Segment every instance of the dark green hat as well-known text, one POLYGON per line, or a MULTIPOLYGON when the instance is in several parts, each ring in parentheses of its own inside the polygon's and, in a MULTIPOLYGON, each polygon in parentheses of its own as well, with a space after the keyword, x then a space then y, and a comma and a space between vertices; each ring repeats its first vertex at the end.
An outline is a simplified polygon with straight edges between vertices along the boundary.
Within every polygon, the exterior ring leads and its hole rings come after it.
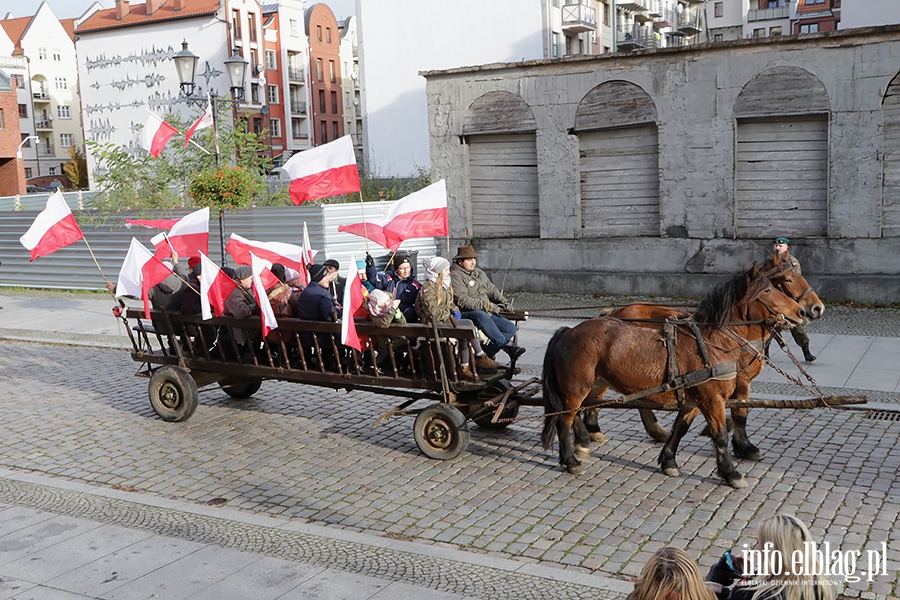
POLYGON ((782 244, 789 245, 790 243, 789 239, 785 237, 781 236, 783 237, 776 237, 773 243, 776 244, 782 244))

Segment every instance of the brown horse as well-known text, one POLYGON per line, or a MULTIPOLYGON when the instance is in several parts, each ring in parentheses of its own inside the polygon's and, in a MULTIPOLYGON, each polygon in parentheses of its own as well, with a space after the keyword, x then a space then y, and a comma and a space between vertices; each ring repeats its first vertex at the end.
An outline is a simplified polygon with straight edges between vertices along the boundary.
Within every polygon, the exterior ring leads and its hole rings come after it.
MULTIPOLYGON (((767 276, 780 290, 799 303, 806 321, 818 319, 824 314, 825 306, 802 275, 784 267, 785 263, 777 256, 765 265, 767 276)), ((660 305, 636 303, 604 312, 602 316, 609 316, 651 325, 657 324, 668 318, 687 318, 693 313, 660 305)), ((761 357, 762 345, 752 348, 745 348, 740 355, 735 390, 730 399, 745 400, 750 397, 750 383, 763 371, 764 363, 761 357)), ((737 407, 731 409, 733 428, 732 445, 735 456, 752 460, 761 460, 762 456, 758 449, 749 439, 746 429, 748 409, 737 407)), ((665 442, 670 433, 659 424, 651 409, 638 409, 647 434, 656 441, 665 442)), ((584 421, 594 441, 605 439, 597 423, 598 409, 585 410, 584 421)))
MULTIPOLYGON (((715 447, 718 473, 734 488, 747 487, 743 477, 735 468, 728 453, 725 423, 725 403, 735 390, 737 362, 744 347, 767 337, 772 327, 793 327, 803 321, 803 312, 799 304, 779 290, 755 263, 725 283, 715 287, 701 302, 693 318, 696 329, 682 323, 676 327, 672 349, 675 365, 679 374, 701 373, 711 365, 720 369, 702 380, 682 389, 683 405, 676 390, 656 391, 643 399, 665 406, 681 406, 677 418, 659 459, 663 472, 672 476, 679 474, 675 458, 679 442, 698 413, 702 412, 709 426, 715 447)), ((544 447, 549 449, 555 434, 559 439, 560 464, 573 474, 583 471, 569 436, 577 410, 587 398, 603 397, 596 392, 610 387, 623 394, 634 394, 655 389, 668 380, 667 371, 672 368, 663 326, 651 327, 608 317, 597 317, 572 328, 563 327, 554 334, 545 353, 542 382, 546 416, 542 436, 544 447)), ((576 445, 585 453, 589 442, 586 428, 581 424, 575 427, 576 445)))

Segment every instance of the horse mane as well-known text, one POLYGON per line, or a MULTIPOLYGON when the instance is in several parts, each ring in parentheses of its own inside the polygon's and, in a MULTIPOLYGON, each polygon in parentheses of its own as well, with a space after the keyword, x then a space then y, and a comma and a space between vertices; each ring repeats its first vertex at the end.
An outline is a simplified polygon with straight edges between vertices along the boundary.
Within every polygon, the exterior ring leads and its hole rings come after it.
MULTIPOLYGON (((732 318, 735 307, 741 305, 757 295, 770 285, 767 274, 758 263, 754 262, 751 266, 735 275, 729 280, 719 284, 709 291, 700 302, 694 318, 702 326, 706 328, 720 328, 726 325, 732 318)), ((783 270, 780 265, 774 269, 783 270)))

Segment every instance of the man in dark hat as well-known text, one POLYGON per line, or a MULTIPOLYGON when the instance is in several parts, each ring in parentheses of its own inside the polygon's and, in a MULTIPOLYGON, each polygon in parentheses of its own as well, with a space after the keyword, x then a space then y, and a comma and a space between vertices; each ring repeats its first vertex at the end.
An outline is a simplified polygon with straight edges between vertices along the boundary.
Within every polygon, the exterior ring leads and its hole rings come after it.
MULTIPOLYGON (((336 322, 341 315, 341 311, 335 304, 334 298, 329 291, 329 287, 336 275, 336 271, 331 271, 323 264, 312 264, 307 267, 309 274, 309 284, 298 296, 294 305, 294 314, 297 318, 316 321, 336 322)), ((321 358, 326 369, 333 370, 337 368, 337 363, 333 348, 333 339, 328 333, 318 332, 316 336, 321 354, 321 358)), ((300 336, 301 342, 308 359, 312 359, 314 355, 315 345, 312 332, 302 332, 300 336)))
MULTIPOLYGON (((798 260, 790 254, 789 249, 790 240, 782 235, 773 240, 773 249, 775 257, 780 257, 782 261, 787 261, 796 273, 802 274, 801 266, 798 260)), ((800 324, 790 329, 791 335, 802 351, 806 362, 810 363, 816 360, 816 356, 812 354, 809 347, 810 341, 805 329, 805 324, 800 324)), ((768 346, 766 350, 768 356, 768 346)))
POLYGON ((335 300, 336 305, 340 308, 343 298, 346 278, 340 275, 340 263, 334 259, 327 259, 322 264, 327 268, 329 273, 334 275, 334 278, 329 285, 329 290, 335 300))
POLYGON ((471 245, 459 247, 450 270, 453 290, 456 303, 462 313, 462 318, 472 320, 490 341, 483 349, 492 359, 501 348, 513 361, 522 355, 527 350, 511 343, 516 333, 516 325, 498 313, 501 309, 508 308, 509 302, 483 271, 476 266, 478 255, 471 245))

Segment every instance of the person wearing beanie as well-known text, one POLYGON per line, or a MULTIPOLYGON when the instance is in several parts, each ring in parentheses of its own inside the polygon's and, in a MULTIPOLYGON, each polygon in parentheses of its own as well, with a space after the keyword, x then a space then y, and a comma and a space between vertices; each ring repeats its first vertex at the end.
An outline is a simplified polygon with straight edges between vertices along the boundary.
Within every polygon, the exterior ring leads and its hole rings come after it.
MULTIPOLYGON (((475 322, 462 318, 454 302, 454 295, 451 283, 450 263, 447 259, 435 256, 423 260, 426 281, 416 297, 415 308, 422 323, 475 328, 475 322)), ((502 365, 489 357, 482 348, 480 341, 477 336, 471 341, 475 354, 475 365, 479 371, 487 373, 495 372, 502 365)), ((460 343, 458 348, 459 358, 458 375, 464 379, 473 379, 474 375, 470 365, 470 355, 468 343, 460 343)))
POLYGON ((372 292, 375 288, 372 283, 368 281, 367 272, 367 266, 365 260, 357 260, 356 263, 360 280, 364 287, 367 292, 372 292))
MULTIPOLYGON (((337 322, 341 315, 341 310, 335 304, 334 298, 329 291, 329 287, 335 276, 336 272, 332 272, 323 264, 316 264, 308 265, 310 284, 301 291, 293 305, 293 313, 297 318, 314 321, 337 322)), ((321 358, 326 369, 333 370, 337 365, 333 349, 333 337, 327 333, 321 332, 315 334, 322 354, 321 358)), ((300 336, 308 361, 314 358, 315 344, 312 332, 302 332, 300 336)))
POLYGON ((471 245, 459 247, 450 270, 452 285, 456 303, 462 312, 462 317, 474 321, 477 327, 486 334, 490 341, 484 349, 492 359, 501 348, 514 361, 526 352, 525 348, 512 344, 516 331, 516 325, 499 314, 501 310, 509 307, 509 302, 498 288, 491 282, 486 273, 476 267, 478 254, 471 245))
MULTIPOLYGON (((789 253, 790 241, 787 237, 779 236, 773 240, 773 256, 768 262, 769 266, 773 266, 775 258, 778 258, 789 263, 795 272, 802 275, 802 270, 799 261, 789 253)), ((791 336, 803 352, 804 359, 807 363, 811 363, 816 360, 816 356, 812 354, 809 347, 810 341, 804 325, 802 323, 790 329, 791 336)), ((769 348, 767 344, 766 349, 766 355, 768 358, 769 348)))
POLYGON ((340 275, 340 263, 334 259, 327 259, 322 264, 327 268, 329 272, 334 274, 334 278, 329 286, 329 290, 334 298, 336 306, 340 307, 343 299, 344 290, 346 282, 346 278, 340 275))
POLYGON ((403 252, 396 252, 388 265, 389 269, 384 272, 378 272, 373 258, 367 252, 365 261, 367 278, 374 288, 388 292, 400 301, 399 308, 409 323, 417 323, 419 319, 415 309, 415 300, 422 285, 416 279, 415 267, 410 260, 409 255, 403 252))

